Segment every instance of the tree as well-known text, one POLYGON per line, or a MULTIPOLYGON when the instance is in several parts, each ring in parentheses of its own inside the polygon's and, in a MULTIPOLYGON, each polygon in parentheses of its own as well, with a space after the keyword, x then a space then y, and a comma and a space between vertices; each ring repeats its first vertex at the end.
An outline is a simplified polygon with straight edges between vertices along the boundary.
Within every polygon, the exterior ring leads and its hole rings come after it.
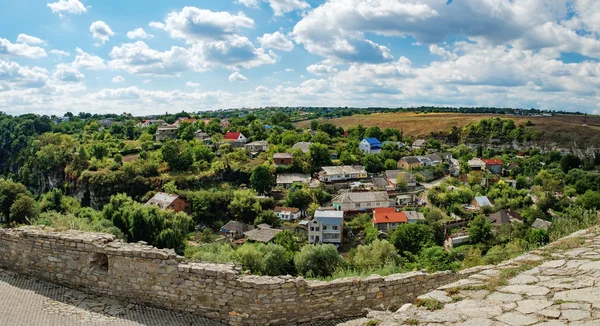
POLYGON ((372 126, 368 128, 367 128, 364 133, 364 138, 376 138, 380 140, 382 139, 382 135, 383 135, 379 127, 377 126, 372 126))
POLYGON ((122 164, 122 160, 123 158, 121 154, 118 153, 114 155, 113 159, 116 164, 120 165, 122 164))
POLYGON ((395 170, 397 167, 397 161, 393 159, 386 159, 384 163, 384 169, 389 170, 395 170))
POLYGON ((294 252, 299 251, 300 248, 297 241, 296 242, 296 237, 292 232, 288 230, 284 230, 284 231, 277 233, 274 239, 274 243, 283 247, 288 251, 290 252, 294 252))
POLYGON ((29 191, 23 184, 15 182, 11 180, 0 179, 0 213, 4 216, 6 220, 10 222, 10 211, 13 204, 21 194, 29 196, 31 195, 29 191))
POLYGON ((408 189, 408 184, 405 178, 405 173, 403 172, 399 172, 396 178, 396 189, 401 192, 407 191, 408 189))
POLYGON ((386 240, 376 240, 369 245, 359 245, 355 254, 352 260, 353 265, 357 267, 367 268, 370 267, 382 267, 391 263, 398 263, 399 257, 395 247, 386 240))
POLYGON ((365 168, 365 170, 371 173, 376 173, 382 171, 384 167, 378 154, 366 154, 363 159, 363 164, 365 168))
POLYGON ((450 270, 458 269, 458 264, 453 262, 448 252, 443 249, 445 248, 438 246, 433 246, 422 250, 419 255, 418 261, 421 268, 431 272, 450 270))
POLYGON ((434 232, 430 227, 424 224, 406 223, 398 226, 392 234, 390 241, 397 249, 401 255, 406 255, 405 252, 413 254, 417 254, 424 248, 430 246, 434 243, 434 232))
POLYGON ((300 275, 311 277, 324 277, 331 276, 335 271, 339 267, 344 263, 343 258, 339 255, 335 246, 331 244, 324 244, 322 245, 309 245, 302 247, 301 251, 296 254, 294 258, 294 262, 296 269, 300 275))
POLYGON ((332 164, 331 159, 331 155, 330 155, 328 147, 325 145, 317 143, 312 143, 309 148, 310 159, 310 163, 312 171, 317 171, 323 166, 327 166, 332 164))
POLYGON ((561 158, 560 163, 561 168, 563 172, 567 173, 572 169, 578 168, 582 165, 581 159, 577 156, 573 154, 567 154, 561 158))
POLYGON ((371 224, 369 224, 365 226, 364 231, 365 234, 364 243, 368 245, 372 243, 378 239, 378 229, 371 224))
POLYGON ((251 175, 250 179, 250 183, 251 187, 261 194, 265 194, 269 193, 276 183, 276 177, 272 170, 268 166, 264 165, 258 165, 254 170, 251 175))
POLYGON ((89 155, 87 151, 83 145, 79 147, 78 152, 74 153, 73 156, 73 162, 72 160, 73 167, 76 171, 80 171, 84 170, 88 167, 89 161, 89 155))
POLYGON ((482 215, 477 215, 474 220, 469 223, 469 228, 468 230, 470 242, 474 244, 481 243, 485 244, 489 242, 493 236, 491 223, 486 217, 482 215))
POLYGON ((269 210, 262 210, 255 219, 254 221, 254 225, 265 224, 267 224, 273 227, 279 227, 281 224, 281 219, 275 215, 273 211, 269 210))
POLYGON ((306 209, 312 201, 312 197, 308 191, 304 189, 296 189, 288 192, 286 200, 286 205, 290 207, 298 208, 302 210, 306 209))
POLYGON ((246 223, 252 223, 262 210, 262 208, 256 197, 257 195, 254 191, 250 190, 235 190, 233 198, 227 208, 234 218, 242 221, 246 223))
POLYGON ((180 139, 187 141, 194 139, 196 129, 194 124, 189 123, 191 122, 184 121, 183 123, 182 121, 178 128, 178 135, 180 139))
POLYGON ((161 148, 161 155, 163 159, 168 165, 170 169, 180 171, 184 171, 189 169, 193 163, 193 153, 190 147, 185 144, 184 142, 168 140, 161 148))
POLYGON ((10 219, 9 219, 12 223, 23 224, 31 224, 31 222, 37 219, 39 215, 39 210, 36 203, 34 199, 27 195, 23 194, 19 194, 17 198, 11 206, 10 209, 10 219))
POLYGON ((54 188, 43 196, 40 204, 40 208, 42 212, 55 211, 61 213, 73 213, 80 208, 80 204, 75 198, 64 195, 62 191, 58 188, 54 188))
POLYGON ((578 197, 576 203, 581 206, 585 209, 592 209, 596 210, 600 209, 600 192, 597 191, 587 190, 584 194, 578 197))

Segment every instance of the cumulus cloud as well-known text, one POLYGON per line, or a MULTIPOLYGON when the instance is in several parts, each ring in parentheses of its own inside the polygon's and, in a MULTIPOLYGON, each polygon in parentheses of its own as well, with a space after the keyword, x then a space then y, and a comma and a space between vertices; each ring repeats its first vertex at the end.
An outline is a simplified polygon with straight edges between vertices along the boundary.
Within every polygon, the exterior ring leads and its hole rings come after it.
POLYGON ((187 87, 199 87, 200 85, 200 83, 196 82, 188 81, 186 84, 187 87))
POLYGON ((92 23, 90 27, 90 31, 95 39, 99 40, 102 44, 103 44, 111 38, 114 34, 114 33, 111 29, 105 22, 101 21, 97 21, 92 23))
POLYGON ((129 39, 135 39, 137 38, 142 39, 153 38, 153 36, 152 34, 148 34, 142 29, 144 28, 138 28, 128 32, 126 35, 129 39))
POLYGON ((38 67, 30 68, 26 66, 22 66, 15 62, 9 62, 0 60, 0 85, 7 89, 14 88, 20 89, 25 88, 41 88, 47 85, 49 79, 47 75, 48 74, 47 70, 38 67))
POLYGON ((63 56, 70 56, 70 53, 66 51, 54 49, 49 51, 50 54, 53 54, 60 57, 63 56))
POLYGON ((178 75, 182 72, 190 69, 194 69, 192 60, 187 49, 174 46, 169 50, 162 52, 152 49, 148 45, 142 41, 138 41, 134 43, 126 43, 119 47, 114 46, 109 55, 113 59, 108 63, 112 69, 125 71, 132 74, 174 76, 178 75))
POLYGON ((306 70, 310 73, 317 75, 326 75, 335 73, 339 70, 331 66, 322 64, 314 64, 307 67, 306 70))
POLYGON ((76 68, 80 68, 92 70, 98 70, 106 68, 106 65, 104 59, 94 55, 86 52, 79 48, 76 49, 77 55, 71 65, 76 68))
POLYGON ((40 44, 44 44, 46 42, 39 38, 25 34, 19 34, 17 38, 17 42, 20 43, 24 43, 32 45, 40 44))
POLYGON ((63 13, 80 14, 87 11, 84 5, 78 0, 59 0, 58 2, 50 3, 46 3, 53 13, 57 13, 61 14, 63 13))
POLYGON ((229 77, 229 81, 232 82, 245 82, 249 80, 244 76, 238 72, 233 72, 229 77))
POLYGON ((263 48, 271 48, 284 51, 289 51, 293 50, 294 46, 293 42, 287 39, 281 32, 276 32, 272 34, 265 33, 262 37, 257 38, 259 42, 263 48))
POLYGON ((55 70, 53 75, 54 79, 59 81, 66 82, 81 82, 85 80, 85 76, 80 71, 73 67, 66 64, 60 64, 55 67, 55 70))
MULTIPOLYGON (((300 10, 309 9, 310 5, 306 1, 302 0, 261 0, 264 2, 268 3, 273 11, 275 16, 281 16, 289 12, 300 10)), ((238 0, 237 2, 241 4, 251 8, 255 8, 259 6, 259 0, 238 0)))
POLYGON ((125 81, 125 78, 119 75, 116 76, 112 78, 112 83, 117 83, 115 84, 121 83, 125 81))
POLYGON ((234 15, 227 12, 215 12, 204 9, 199 9, 195 7, 185 7, 179 12, 171 12, 167 17, 165 21, 164 28, 172 37, 184 40, 189 43, 193 43, 198 41, 215 40, 225 40, 227 37, 236 35, 240 30, 254 27, 254 21, 250 18, 241 13, 234 15))
POLYGON ((43 48, 36 46, 31 46, 25 43, 12 43, 8 40, 0 37, 0 56, 4 55, 13 56, 23 57, 35 59, 45 57, 47 56, 46 52, 43 48))

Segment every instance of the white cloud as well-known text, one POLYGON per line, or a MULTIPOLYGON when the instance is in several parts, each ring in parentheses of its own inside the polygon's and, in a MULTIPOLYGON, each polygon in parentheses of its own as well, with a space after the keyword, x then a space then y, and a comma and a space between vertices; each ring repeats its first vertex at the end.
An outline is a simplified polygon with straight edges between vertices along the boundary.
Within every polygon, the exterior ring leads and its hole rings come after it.
POLYGON ((105 22, 101 21, 97 21, 92 23, 90 27, 90 31, 95 39, 97 39, 103 44, 107 41, 115 34, 111 29, 105 22))
POLYGON ((53 76, 56 80, 64 82, 81 82, 85 80, 85 76, 80 71, 73 67, 66 64, 58 64, 55 69, 53 76))
POLYGON ((26 66, 22 66, 15 62, 9 62, 0 60, 0 88, 13 89, 41 88, 47 86, 49 79, 47 70, 39 67, 30 68, 26 66))
POLYGON ((81 14, 87 10, 83 4, 78 0, 60 0, 57 2, 51 3, 47 3, 47 6, 51 9, 53 13, 57 13, 61 14, 64 12, 75 14, 81 14))
POLYGON ((19 34, 17 38, 17 42, 20 43, 24 43, 32 45, 40 44, 44 44, 46 42, 39 38, 25 34, 19 34))
POLYGON ((317 75, 326 75, 335 73, 339 70, 331 66, 322 64, 314 64, 307 67, 306 70, 310 73, 317 75))
POLYGON ((195 7, 185 7, 179 12, 171 12, 165 20, 165 25, 164 29, 174 38, 182 39, 189 43, 194 43, 198 41, 215 40, 221 41, 230 36, 235 36, 240 30, 254 27, 254 21, 241 13, 234 15, 227 12, 214 12, 204 9, 199 9, 195 7))
POLYGON ((186 70, 195 70, 192 66, 192 59, 187 49, 175 46, 164 52, 157 51, 151 48, 141 40, 134 43, 126 43, 119 47, 115 46, 110 53, 112 60, 108 63, 112 69, 125 71, 132 74, 147 75, 152 75, 175 76, 186 70))
POLYGON ((276 32, 272 34, 265 33, 262 37, 257 38, 259 42, 263 48, 273 48, 279 50, 286 51, 290 51, 294 49, 294 44, 289 40, 280 32, 276 32))
POLYGON ((295 70, 291 68, 287 68, 286 67, 285 72, 292 72, 295 70))
POLYGON ((159 22, 150 22, 149 25, 149 27, 163 30, 165 29, 165 25, 163 23, 159 22))
POLYGON ((229 77, 229 81, 232 82, 245 82, 249 80, 244 76, 238 72, 233 72, 229 77))
POLYGON ((187 87, 199 87, 200 85, 200 83, 196 82, 188 81, 186 84, 187 87))
POLYGON ((144 28, 138 28, 128 32, 126 35, 129 39, 133 39, 137 38, 142 39, 153 38, 153 36, 152 34, 148 34, 142 29, 144 28))
POLYGON ((36 46, 31 46, 27 44, 23 43, 12 43, 8 40, 0 37, 0 56, 4 55, 13 56, 17 56, 35 59, 40 58, 48 56, 47 55, 44 49, 40 47, 36 46))
POLYGON ((101 58, 92 54, 87 53, 78 47, 76 50, 77 54, 72 64, 76 68, 80 68, 94 70, 98 70, 106 68, 105 60, 101 58))
POLYGON ((121 83, 125 81, 125 78, 121 77, 123 76, 118 75, 114 77, 113 77, 111 82, 116 84, 121 83))
POLYGON ((145 84, 147 84, 152 82, 152 79, 147 79, 142 82, 145 84))
MULTIPOLYGON (((281 16, 287 13, 292 11, 309 9, 310 5, 306 1, 302 0, 261 0, 264 2, 268 3, 273 11, 275 16, 281 16)), ((260 0, 239 0, 237 2, 247 7, 254 8, 258 8, 260 0)))
POLYGON ((50 54, 53 54, 60 57, 61 56, 70 56, 70 53, 66 51, 54 49, 49 51, 50 54))

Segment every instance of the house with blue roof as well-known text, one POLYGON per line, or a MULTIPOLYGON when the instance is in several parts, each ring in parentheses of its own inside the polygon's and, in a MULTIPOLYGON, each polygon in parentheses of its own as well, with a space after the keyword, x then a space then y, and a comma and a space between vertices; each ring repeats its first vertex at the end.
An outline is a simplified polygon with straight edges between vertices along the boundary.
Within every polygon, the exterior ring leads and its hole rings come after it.
POLYGON ((313 244, 329 243, 338 246, 342 242, 344 211, 332 211, 318 210, 314 212, 314 217, 308 225, 308 243, 313 244))
POLYGON ((368 154, 378 154, 381 152, 382 144, 377 138, 365 138, 359 143, 359 148, 363 153, 368 154))

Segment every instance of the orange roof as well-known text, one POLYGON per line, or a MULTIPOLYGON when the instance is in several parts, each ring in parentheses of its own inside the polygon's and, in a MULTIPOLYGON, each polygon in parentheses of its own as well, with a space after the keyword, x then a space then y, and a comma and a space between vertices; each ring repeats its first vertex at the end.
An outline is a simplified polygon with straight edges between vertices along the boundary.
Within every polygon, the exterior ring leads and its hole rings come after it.
POLYGON ((487 165, 503 165, 503 161, 500 159, 482 159, 486 164, 487 165))
POLYGON ((241 133, 239 132, 227 132, 225 136, 224 137, 225 140, 238 140, 240 136, 241 133))
POLYGON ((396 212, 394 208, 375 208, 374 213, 373 224, 390 223, 407 223, 408 221, 407 217, 405 212, 396 212))

